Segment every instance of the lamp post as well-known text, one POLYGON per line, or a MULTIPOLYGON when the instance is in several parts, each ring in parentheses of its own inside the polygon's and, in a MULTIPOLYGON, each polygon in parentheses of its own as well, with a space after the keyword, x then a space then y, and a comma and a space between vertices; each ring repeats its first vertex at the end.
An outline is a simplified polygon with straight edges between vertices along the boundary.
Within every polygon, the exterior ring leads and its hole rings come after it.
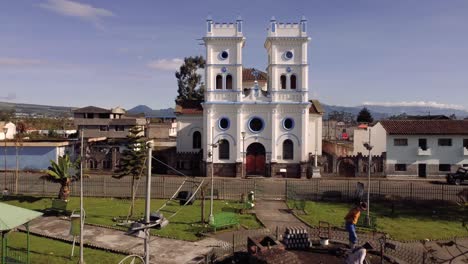
MULTIPOLYGON (((149 141, 148 143, 147 141, 148 151, 148 167, 146 183, 146 188, 147 188, 146 192, 145 213, 145 225, 148 225, 150 222, 150 213, 151 191, 151 184, 152 162, 152 150, 154 145, 153 141, 149 141)), ((145 263, 150 263, 150 229, 146 227, 145 232, 145 263)))
POLYGON ((242 155, 242 178, 245 178, 245 153, 246 155, 245 150, 245 140, 246 132, 244 131, 242 131, 241 134, 243 142, 242 148, 243 146, 242 155))
POLYGON ((366 221, 369 226, 370 224, 370 189, 371 179, 370 181, 371 173, 371 163, 372 159, 371 155, 371 151, 373 148, 373 146, 371 144, 371 129, 370 127, 368 128, 369 132, 369 141, 364 143, 364 147, 368 150, 368 177, 367 204, 367 210, 366 221))
POLYGON ((209 222, 210 224, 214 224, 213 206, 214 200, 213 202, 213 197, 214 177, 214 166, 213 149, 217 147, 219 143, 219 142, 214 143, 213 141, 214 139, 214 127, 212 127, 212 134, 211 132, 212 140, 212 144, 209 144, 209 147, 211 147, 211 150, 208 155, 211 159, 211 181, 210 200, 210 209, 209 222))

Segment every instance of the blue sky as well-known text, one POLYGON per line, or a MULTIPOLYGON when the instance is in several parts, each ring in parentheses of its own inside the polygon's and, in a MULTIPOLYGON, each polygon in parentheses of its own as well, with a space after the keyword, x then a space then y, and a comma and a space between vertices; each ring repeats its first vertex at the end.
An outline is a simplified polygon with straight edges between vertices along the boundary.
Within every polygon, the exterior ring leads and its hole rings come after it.
POLYGON ((76 106, 94 105, 104 107, 120 106, 129 108, 142 103, 154 108, 173 107, 177 89, 174 72, 183 56, 204 55, 204 49, 199 40, 205 33, 205 19, 210 14, 218 22, 232 22, 240 14, 244 20, 246 43, 244 50, 244 66, 265 69, 267 56, 263 45, 268 21, 273 14, 279 22, 297 22, 302 15, 307 16, 309 34, 312 40, 309 46, 310 80, 310 95, 328 104, 359 105, 365 102, 377 102, 391 104, 410 103, 448 105, 468 109, 468 0, 384 1, 380 0, 274 1, 232 1, 74 0, 5 0, 0 2, 0 101, 76 106))

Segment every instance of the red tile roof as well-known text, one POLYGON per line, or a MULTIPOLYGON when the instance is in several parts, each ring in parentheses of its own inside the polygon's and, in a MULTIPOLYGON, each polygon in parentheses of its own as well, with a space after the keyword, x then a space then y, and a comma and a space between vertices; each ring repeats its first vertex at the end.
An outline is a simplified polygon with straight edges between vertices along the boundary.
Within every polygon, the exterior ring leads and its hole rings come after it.
POLYGON ((317 100, 310 100, 311 104, 311 106, 309 110, 309 113, 314 114, 323 114, 324 112, 324 111, 319 101, 317 100))
POLYGON ((253 68, 243 68, 242 75, 243 82, 244 81, 255 81, 255 77, 252 73, 256 70, 259 74, 257 80, 260 82, 266 82, 268 77, 267 73, 260 71, 253 68))
POLYGON ((468 120, 386 120, 381 122, 388 134, 393 135, 468 135, 468 120))

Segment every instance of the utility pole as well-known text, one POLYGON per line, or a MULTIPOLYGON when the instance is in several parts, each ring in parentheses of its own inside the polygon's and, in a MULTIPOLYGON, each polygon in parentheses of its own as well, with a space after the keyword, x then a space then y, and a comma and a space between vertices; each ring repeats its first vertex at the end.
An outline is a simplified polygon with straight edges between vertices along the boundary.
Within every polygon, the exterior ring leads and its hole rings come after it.
MULTIPOLYGON (((151 190, 152 157, 153 141, 149 141, 148 143, 147 141, 148 152, 147 156, 148 155, 147 159, 148 163, 147 173, 146 186, 145 218, 145 226, 149 224, 150 222, 150 216, 151 190)), ((149 264, 150 262, 150 228, 145 228, 145 264, 149 264)))
POLYGON ((79 264, 84 264, 84 214, 83 193, 83 179, 84 181, 83 173, 83 169, 84 149, 84 128, 82 128, 81 133, 81 147, 80 168, 80 259, 79 264))

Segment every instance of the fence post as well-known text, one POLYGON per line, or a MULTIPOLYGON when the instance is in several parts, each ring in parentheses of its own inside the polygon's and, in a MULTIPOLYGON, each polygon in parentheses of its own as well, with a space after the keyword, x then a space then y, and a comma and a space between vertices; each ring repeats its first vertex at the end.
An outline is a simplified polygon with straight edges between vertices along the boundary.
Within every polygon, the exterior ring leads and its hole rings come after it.
POLYGON ((378 197, 382 198, 380 197, 382 197, 381 194, 381 180, 379 180, 378 183, 378 197))
POLYGON ((289 180, 285 179, 285 197, 287 202, 289 197, 288 192, 288 181, 289 180))
POLYGON ((411 181, 410 186, 410 199, 413 200, 413 184, 411 181))
POLYGON ((223 200, 227 199, 225 197, 225 179, 222 179, 222 188, 223 200))
POLYGON ((163 176, 162 179, 162 197, 165 199, 166 198, 165 193, 166 186, 165 185, 165 176, 163 176))
POLYGON ((106 193, 107 193, 106 188, 106 176, 103 176, 103 195, 106 196, 107 196, 106 193))
POLYGON ((232 242, 232 253, 234 257, 235 251, 235 233, 233 233, 232 242))
POLYGON ((351 200, 350 199, 350 181, 348 178, 347 183, 347 201, 351 200))

